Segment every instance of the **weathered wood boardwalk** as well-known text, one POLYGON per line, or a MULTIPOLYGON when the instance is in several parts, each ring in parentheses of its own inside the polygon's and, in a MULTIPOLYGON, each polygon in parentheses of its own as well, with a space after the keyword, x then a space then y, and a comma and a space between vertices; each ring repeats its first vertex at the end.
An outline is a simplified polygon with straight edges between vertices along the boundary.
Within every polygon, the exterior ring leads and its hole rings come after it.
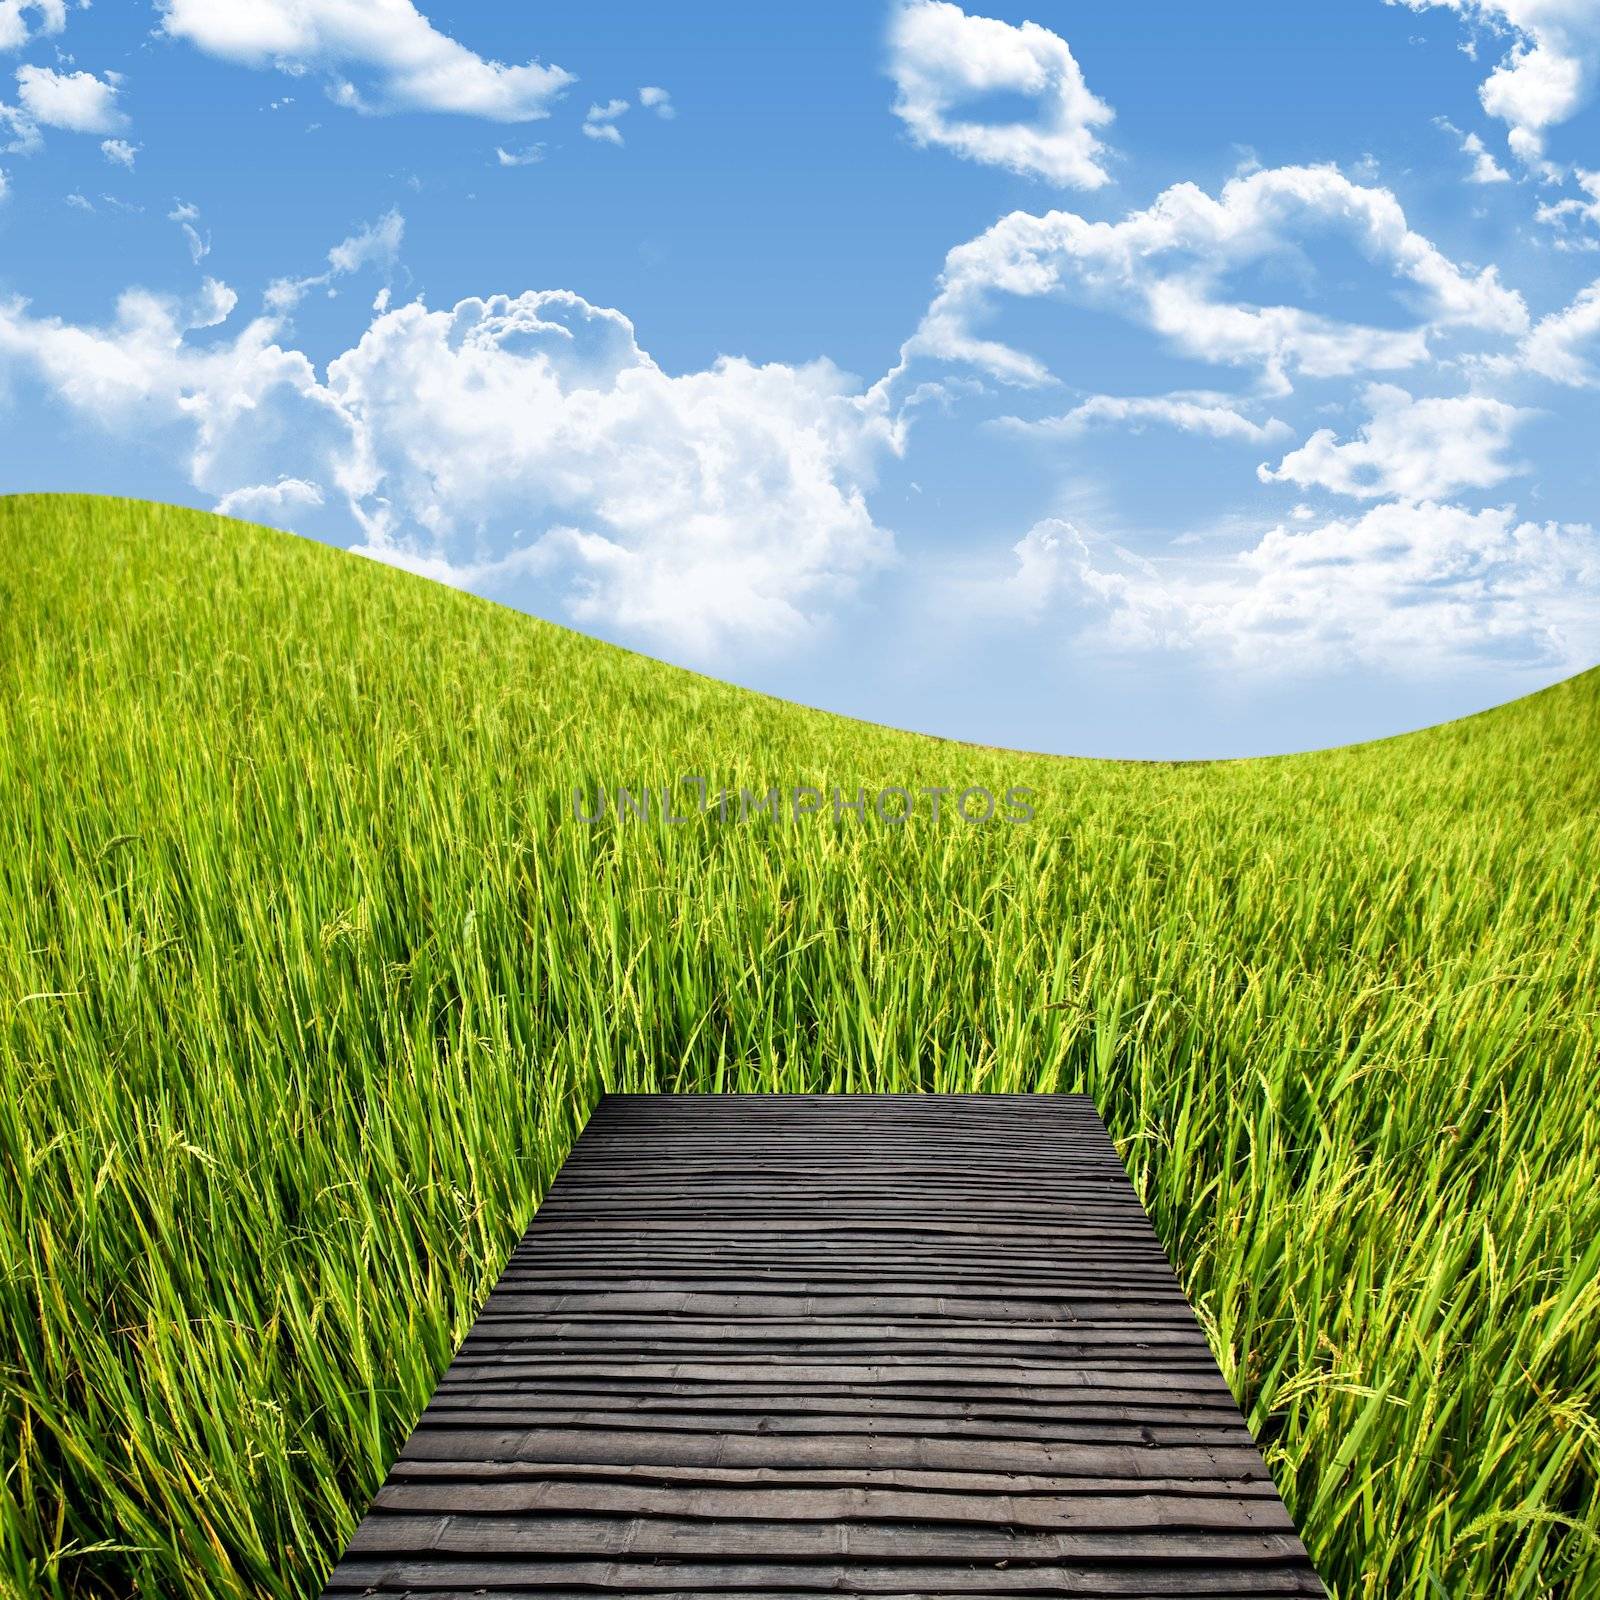
POLYGON ((333 1575, 327 1595, 540 1597, 873 1596, 1316 1596, 1324 1593, 1090 1101, 1076 1096, 611 1096, 600 1104, 333 1575))

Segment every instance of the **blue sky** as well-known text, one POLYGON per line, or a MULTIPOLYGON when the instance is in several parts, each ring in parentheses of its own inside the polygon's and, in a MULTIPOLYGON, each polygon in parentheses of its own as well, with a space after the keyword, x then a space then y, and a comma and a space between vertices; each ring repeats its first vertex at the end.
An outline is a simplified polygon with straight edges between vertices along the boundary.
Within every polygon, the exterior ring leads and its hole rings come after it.
POLYGON ((491 6, 383 0, 0 2, 0 488, 124 492, 223 510, 347 546, 661 657, 811 704, 929 732, 1044 750, 1152 757, 1253 754, 1370 738, 1482 708, 1568 675, 1600 657, 1600 106, 1600 0, 1345 0, 1300 4, 877 3, 491 6))

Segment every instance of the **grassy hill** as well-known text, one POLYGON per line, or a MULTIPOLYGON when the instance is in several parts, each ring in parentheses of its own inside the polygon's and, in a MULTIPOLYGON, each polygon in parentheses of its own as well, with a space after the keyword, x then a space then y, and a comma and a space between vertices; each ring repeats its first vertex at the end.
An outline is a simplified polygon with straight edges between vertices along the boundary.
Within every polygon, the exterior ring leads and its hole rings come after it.
POLYGON ((707 681, 322 546, 201 514, 112 500, 19 496, 0 505, 0 1595, 312 1596, 601 1088, 1083 1090, 1095 1096, 1319 1566, 1343 1597, 1600 1594, 1600 842, 1600 672, 1456 725, 1343 751, 1234 764, 1158 766, 1026 757, 880 730, 707 681), (572 790, 674 785, 687 773, 733 789, 1030 785, 1032 824, 840 817, 576 821, 572 790))

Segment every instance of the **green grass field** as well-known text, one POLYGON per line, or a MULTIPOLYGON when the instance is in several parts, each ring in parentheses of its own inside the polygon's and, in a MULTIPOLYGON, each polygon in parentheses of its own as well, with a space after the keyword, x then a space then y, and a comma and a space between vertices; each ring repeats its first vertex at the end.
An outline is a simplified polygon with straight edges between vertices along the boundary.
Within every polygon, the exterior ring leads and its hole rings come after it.
POLYGON ((0 1593, 16 1596, 313 1596, 601 1089, 1084 1090, 1094 1094, 1318 1564, 1340 1597, 1600 1595, 1600 672, 1465 722, 1343 752, 1179 767, 1022 757, 876 729, 716 684, 319 545, 198 514, 105 499, 18 497, 0 505, 0 1593), (572 788, 672 782, 689 772, 726 786, 1032 785, 1032 825, 832 820, 579 824, 572 788))

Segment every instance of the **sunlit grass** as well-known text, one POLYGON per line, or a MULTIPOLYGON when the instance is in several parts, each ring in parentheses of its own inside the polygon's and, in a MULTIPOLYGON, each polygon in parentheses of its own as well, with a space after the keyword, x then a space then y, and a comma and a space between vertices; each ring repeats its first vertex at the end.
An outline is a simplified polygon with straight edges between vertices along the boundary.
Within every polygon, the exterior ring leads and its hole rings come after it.
POLYGON ((1100 1106, 1323 1573, 1341 1596, 1576 1596, 1600 1593, 1600 1026, 1600 674, 1450 727, 1345 752, 1181 768, 1028 758, 902 735, 812 713, 679 672, 326 548, 197 514, 88 498, 0 500, 0 1589, 21 1596, 311 1596, 602 1088, 1088 1090, 1100 1106), (1032 785, 1039 816, 1031 826, 794 821, 578 824, 572 787, 676 783, 687 772, 726 786, 1032 785))

